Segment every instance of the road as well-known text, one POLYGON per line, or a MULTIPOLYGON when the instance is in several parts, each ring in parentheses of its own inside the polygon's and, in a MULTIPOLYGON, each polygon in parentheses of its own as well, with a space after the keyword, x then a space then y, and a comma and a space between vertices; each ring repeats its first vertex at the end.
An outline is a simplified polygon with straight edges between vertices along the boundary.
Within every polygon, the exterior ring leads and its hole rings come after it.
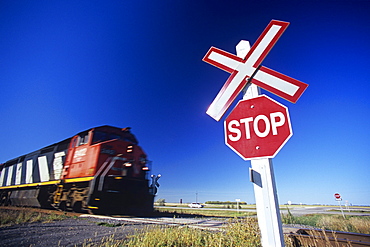
MULTIPOLYGON (((342 214, 339 207, 333 206, 302 206, 296 205, 298 206, 289 206, 289 211, 295 216, 299 216, 309 214, 342 214)), ((349 210, 343 208, 343 213, 346 215, 369 216, 370 216, 370 207, 354 207, 349 210)), ((237 211, 237 209, 214 208, 209 207, 205 207, 199 209, 197 208, 193 210, 211 210, 232 211, 237 211)), ((163 208, 176 210, 177 209, 192 209, 188 207, 166 206, 156 206, 156 208, 163 208)), ((256 209, 239 209, 239 212, 256 212, 256 209)), ((283 206, 279 209, 281 213, 286 214, 288 213, 288 209, 283 206)))

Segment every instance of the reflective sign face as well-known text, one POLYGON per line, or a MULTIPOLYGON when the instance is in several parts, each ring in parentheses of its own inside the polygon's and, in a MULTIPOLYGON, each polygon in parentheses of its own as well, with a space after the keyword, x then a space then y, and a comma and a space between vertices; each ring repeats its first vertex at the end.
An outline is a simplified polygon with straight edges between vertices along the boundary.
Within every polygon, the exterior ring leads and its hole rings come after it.
POLYGON ((207 114, 216 120, 219 121, 237 96, 249 81, 291 102, 295 103, 306 89, 308 85, 278 72, 260 65, 269 52, 288 26, 290 23, 274 20, 272 20, 251 48, 244 58, 239 57, 212 46, 203 59, 204 61, 231 73, 231 75, 226 82, 208 109, 207 114), (249 79, 254 75, 253 79, 249 79))
POLYGON ((279 103, 264 95, 252 99, 239 101, 237 105, 224 122, 225 136, 225 143, 239 155, 246 160, 258 158, 273 158, 288 140, 292 135, 290 120, 287 108, 279 103))

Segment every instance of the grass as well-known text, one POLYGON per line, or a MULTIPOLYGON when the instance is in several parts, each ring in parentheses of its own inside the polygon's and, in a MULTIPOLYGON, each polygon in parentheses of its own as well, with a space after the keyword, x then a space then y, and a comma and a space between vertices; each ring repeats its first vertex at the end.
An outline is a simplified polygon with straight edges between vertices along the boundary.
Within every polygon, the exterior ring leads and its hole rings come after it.
MULTIPOLYGON (((122 244, 121 246, 180 246, 205 246, 209 247, 224 246, 261 246, 260 239, 260 234, 256 218, 252 217, 248 217, 243 219, 239 219, 235 222, 229 224, 225 231, 221 232, 212 232, 186 227, 159 227, 143 230, 134 235, 129 238, 128 242, 122 244)), ((349 217, 344 220, 342 216, 332 215, 311 215, 295 217, 291 215, 290 223, 311 225, 318 228, 344 231, 355 230, 355 232, 368 234, 369 229, 370 217, 349 217)), ((286 247, 292 247, 293 243, 291 239, 284 235, 284 238, 286 247)))
POLYGON ((318 214, 306 215, 297 217, 292 215, 289 209, 287 214, 282 214, 282 224, 299 224, 311 226, 321 229, 328 230, 340 231, 360 233, 366 234, 370 234, 370 216, 346 216, 344 219, 342 215, 334 215, 318 214))
MULTIPOLYGON (((188 226, 177 227, 155 226, 148 227, 142 230, 138 230, 134 235, 129 236, 127 240, 114 240, 114 235, 107 239, 99 246, 126 246, 131 247, 136 246, 140 247, 149 246, 174 246, 178 247, 187 246, 202 246, 207 247, 226 246, 261 246, 259 229, 256 217, 247 217, 245 218, 229 220, 230 222, 224 231, 209 231, 192 228, 188 226)), ((317 215, 293 216, 288 209, 288 214, 281 215, 284 224, 302 224, 319 228, 324 229, 355 232, 369 234, 370 226, 370 217, 349 216, 345 219, 340 215, 317 215)), ((285 246, 290 247, 294 246, 292 240, 288 236, 284 236, 285 246)))
POLYGON ((139 247, 150 246, 178 246, 176 247, 186 246, 260 246, 260 235, 256 219, 254 218, 246 218, 228 225, 225 232, 212 232, 186 227, 158 227, 143 230, 137 234, 129 237, 129 239, 125 244, 125 246, 135 246, 139 247))
POLYGON ((136 232, 136 234, 130 236, 125 240, 115 240, 113 235, 103 239, 101 243, 97 245, 84 244, 83 246, 106 246, 113 247, 117 246, 138 247, 146 247, 150 246, 157 247, 174 246, 178 247, 199 246, 199 247, 204 246, 210 247, 217 246, 237 246, 256 247, 261 246, 259 229, 256 218, 249 217, 244 219, 240 219, 235 222, 228 224, 225 231, 208 231, 192 228, 188 226, 177 227, 159 226, 149 226, 136 232))
POLYGON ((68 218, 66 217, 68 216, 49 213, 51 214, 47 213, 36 212, 30 209, 25 208, 21 210, 13 209, 0 209, 0 227, 9 226, 20 224, 36 222, 50 222, 56 220, 60 220, 68 218))
POLYGON ((116 227, 121 226, 124 224, 118 223, 119 224, 115 223, 104 222, 100 222, 98 223, 97 224, 97 225, 109 227, 116 227))

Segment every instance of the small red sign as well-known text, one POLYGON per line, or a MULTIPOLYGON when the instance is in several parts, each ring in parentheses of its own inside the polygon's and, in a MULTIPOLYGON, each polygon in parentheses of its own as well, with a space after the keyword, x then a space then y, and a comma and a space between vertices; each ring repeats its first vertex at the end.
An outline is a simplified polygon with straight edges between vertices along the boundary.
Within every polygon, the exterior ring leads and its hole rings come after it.
POLYGON ((335 193, 334 196, 336 199, 340 199, 341 197, 339 193, 335 193))
POLYGON ((225 143, 245 160, 248 160, 258 158, 273 158, 285 144, 292 135, 290 120, 287 107, 279 103, 264 95, 263 95, 247 100, 241 100, 226 119, 224 123, 225 133, 225 143))

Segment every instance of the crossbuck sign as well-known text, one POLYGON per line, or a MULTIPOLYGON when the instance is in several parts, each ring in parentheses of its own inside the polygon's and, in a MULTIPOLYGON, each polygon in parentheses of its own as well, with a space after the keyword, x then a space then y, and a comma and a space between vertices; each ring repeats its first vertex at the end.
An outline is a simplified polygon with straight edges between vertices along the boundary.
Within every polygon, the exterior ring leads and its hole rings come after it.
POLYGON ((302 82, 260 65, 269 52, 288 26, 288 22, 272 20, 248 52, 244 59, 237 56, 214 47, 211 47, 203 59, 204 61, 231 73, 231 75, 207 110, 207 114, 216 120, 219 121, 232 103, 248 82, 250 82, 283 98, 294 103, 298 100, 308 85, 302 82))
POLYGON ((208 51, 203 60, 232 74, 226 82, 208 109, 206 114, 219 121, 242 90, 247 89, 243 98, 225 120, 225 143, 244 159, 251 159, 250 178, 254 185, 258 221, 261 233, 261 242, 263 247, 284 247, 284 240, 275 181, 273 172, 272 159, 284 144, 292 135, 288 112, 286 107, 263 96, 259 96, 258 86, 294 103, 295 103, 309 85, 262 66, 262 62, 290 23, 272 20, 251 48, 247 47, 245 42, 239 43, 237 47, 238 53, 241 57, 234 55, 213 47, 208 51), (247 52, 245 56, 240 53, 243 49, 247 52))

